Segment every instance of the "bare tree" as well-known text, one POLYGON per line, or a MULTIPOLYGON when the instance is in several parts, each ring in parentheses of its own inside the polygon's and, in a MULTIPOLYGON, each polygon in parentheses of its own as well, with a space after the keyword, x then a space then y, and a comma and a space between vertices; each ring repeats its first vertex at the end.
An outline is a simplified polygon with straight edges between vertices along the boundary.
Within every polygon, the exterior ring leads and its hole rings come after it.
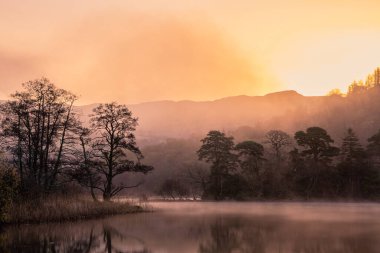
POLYGON ((92 139, 91 138, 92 131, 88 128, 78 126, 77 131, 77 135, 79 143, 76 143, 76 148, 73 149, 73 158, 70 164, 70 169, 67 170, 67 174, 73 179, 78 182, 81 186, 89 188, 92 197, 94 201, 98 201, 95 192, 95 188, 100 185, 101 180, 101 176, 97 172, 96 168, 97 164, 93 159, 92 139))
POLYGON ((58 184, 58 179, 64 169, 68 152, 68 142, 73 129, 77 122, 72 109, 77 97, 69 92, 58 88, 46 78, 42 78, 36 80, 27 82, 21 85, 25 89, 12 95, 12 100, 5 103, 1 106, 1 125, 3 141, 2 147, 11 154, 12 159, 19 172, 21 180, 21 185, 24 190, 41 190, 49 193, 58 184))
POLYGON ((114 180, 116 176, 129 172, 135 172, 146 173, 152 170, 153 167, 144 165, 139 162, 144 158, 136 143, 134 134, 137 124, 137 118, 133 117, 131 111, 124 105, 119 105, 116 103, 109 103, 107 104, 101 104, 94 109, 93 113, 90 117, 92 135, 91 144, 91 150, 84 150, 87 144, 85 140, 81 143, 83 154, 88 157, 83 159, 88 161, 88 167, 84 170, 84 174, 90 173, 91 174, 88 178, 87 183, 90 187, 100 190, 103 194, 103 199, 107 201, 120 192, 125 189, 139 186, 142 182, 133 185, 115 184, 114 180), (96 179, 91 182, 90 179, 96 179), (96 175, 93 175, 94 171, 96 175))
POLYGON ((205 166, 201 164, 192 164, 187 167, 187 168, 182 174, 182 176, 187 183, 189 184, 191 193, 193 195, 193 199, 196 199, 197 197, 201 197, 202 195, 206 190, 207 184, 209 183, 210 179, 210 173, 209 169, 205 166))
POLYGON ((291 137, 286 133, 280 130, 270 130, 266 135, 266 139, 265 143, 269 143, 274 151, 277 159, 278 161, 281 160, 282 156, 282 152, 285 147, 291 145, 292 141, 291 137))

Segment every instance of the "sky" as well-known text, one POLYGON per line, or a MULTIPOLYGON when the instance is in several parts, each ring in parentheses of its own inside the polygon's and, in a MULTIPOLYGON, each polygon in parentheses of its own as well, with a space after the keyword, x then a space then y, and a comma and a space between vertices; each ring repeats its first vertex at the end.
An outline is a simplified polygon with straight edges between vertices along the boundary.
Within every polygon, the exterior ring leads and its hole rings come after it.
POLYGON ((80 96, 79 104, 115 101, 126 103, 136 103, 160 100, 211 100, 229 96, 244 95, 261 95, 282 90, 295 90, 302 94, 311 96, 327 94, 333 87, 344 90, 353 80, 362 79, 380 64, 380 1, 374 0, 222 0, 195 0, 191 1, 153 0, 142 1, 116 0, 0 0, 0 99, 7 99, 10 93, 20 89, 21 83, 41 77, 47 77, 59 87, 69 90, 80 96))

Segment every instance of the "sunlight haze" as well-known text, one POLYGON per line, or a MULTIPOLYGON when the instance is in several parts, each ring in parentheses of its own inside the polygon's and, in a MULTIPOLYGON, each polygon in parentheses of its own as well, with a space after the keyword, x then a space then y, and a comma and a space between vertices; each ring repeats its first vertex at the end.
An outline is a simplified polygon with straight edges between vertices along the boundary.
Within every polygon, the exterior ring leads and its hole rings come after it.
POLYGON ((150 253, 276 253, 380 253, 380 0, 45 0, 0 0, 0 252, 114 253, 119 252, 150 253))
POLYGON ((380 2, 371 0, 363 1, 322 0, 302 1, 250 1, 246 0, 232 1, 127 1, 123 0, 101 1, 45 1, 37 0, 13 1, 1 0, 0 5, 0 98, 5 99, 25 81, 45 76, 59 86, 80 95, 79 104, 83 104, 113 100, 128 103, 136 103, 160 100, 212 100, 228 96, 245 95, 260 95, 281 90, 295 90, 301 94, 310 96, 327 94, 333 87, 344 90, 353 80, 362 79, 379 64, 380 54, 380 17, 378 13, 380 2))

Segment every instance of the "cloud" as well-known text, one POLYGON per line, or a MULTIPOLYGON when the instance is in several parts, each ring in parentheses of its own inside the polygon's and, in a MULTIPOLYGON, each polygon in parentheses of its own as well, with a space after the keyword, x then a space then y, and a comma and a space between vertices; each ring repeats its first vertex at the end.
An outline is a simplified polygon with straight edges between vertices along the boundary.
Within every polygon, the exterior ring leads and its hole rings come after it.
POLYGON ((116 100, 127 103, 167 99, 180 100, 184 99, 205 100, 227 96, 245 94, 252 95, 262 93, 274 88, 263 85, 264 71, 256 62, 247 55, 216 26, 202 18, 177 18, 173 16, 110 12, 99 12, 85 18, 81 21, 75 20, 53 34, 43 51, 38 51, 38 61, 20 57, 6 76, 30 77, 30 71, 35 71, 37 78, 41 74, 45 75, 60 86, 81 95, 83 102, 91 102, 116 100))

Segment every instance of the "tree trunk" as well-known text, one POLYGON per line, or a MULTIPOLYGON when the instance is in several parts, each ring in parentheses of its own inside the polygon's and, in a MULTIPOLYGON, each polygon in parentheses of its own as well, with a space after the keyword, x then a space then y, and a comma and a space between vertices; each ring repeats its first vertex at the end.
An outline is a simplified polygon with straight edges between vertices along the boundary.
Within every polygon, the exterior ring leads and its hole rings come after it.
POLYGON ((103 200, 106 201, 111 201, 112 194, 111 193, 111 187, 107 185, 107 186, 103 193, 103 200))
POLYGON ((99 201, 96 196, 94 190, 94 188, 92 187, 90 187, 90 190, 92 198, 95 202, 99 202, 99 201))

